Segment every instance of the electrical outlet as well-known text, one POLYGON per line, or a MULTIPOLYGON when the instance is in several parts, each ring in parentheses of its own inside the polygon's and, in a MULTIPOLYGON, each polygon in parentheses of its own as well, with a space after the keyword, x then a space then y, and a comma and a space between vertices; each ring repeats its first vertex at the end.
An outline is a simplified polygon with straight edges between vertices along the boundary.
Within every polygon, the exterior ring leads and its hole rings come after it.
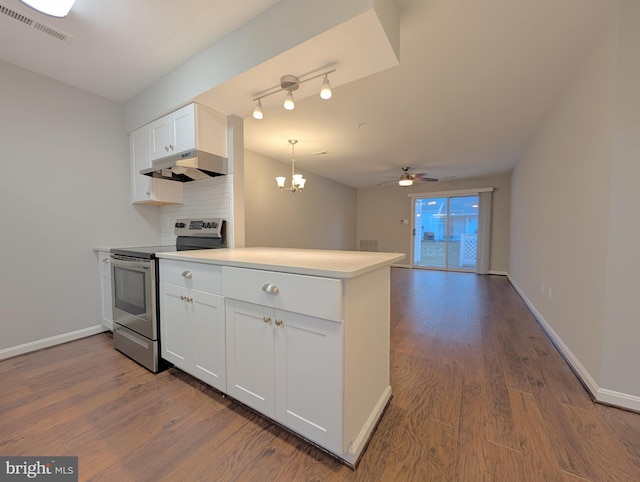
POLYGON ((551 300, 552 298, 552 289, 550 286, 548 289, 548 299, 551 300))

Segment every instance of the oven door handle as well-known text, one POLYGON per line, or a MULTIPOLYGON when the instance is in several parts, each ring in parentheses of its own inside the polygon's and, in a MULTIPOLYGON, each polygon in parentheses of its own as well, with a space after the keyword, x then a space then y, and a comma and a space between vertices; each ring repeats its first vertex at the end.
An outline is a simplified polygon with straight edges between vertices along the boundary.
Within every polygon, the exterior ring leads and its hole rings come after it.
POLYGON ((122 267, 131 269, 135 269, 141 271, 148 271, 151 266, 151 262, 149 261, 144 262, 138 261, 123 260, 118 258, 112 257, 112 268, 118 267, 122 267), (141 264, 145 262, 147 264, 141 264))

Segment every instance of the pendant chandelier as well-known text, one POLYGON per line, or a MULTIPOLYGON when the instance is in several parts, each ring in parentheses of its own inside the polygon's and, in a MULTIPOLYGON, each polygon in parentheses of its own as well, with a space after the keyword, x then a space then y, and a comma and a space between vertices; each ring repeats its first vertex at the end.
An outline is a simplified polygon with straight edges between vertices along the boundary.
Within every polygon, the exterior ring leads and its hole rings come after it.
POLYGON ((291 145, 291 184, 289 187, 285 187, 286 177, 282 176, 276 178, 277 185, 281 192, 284 191, 289 191, 293 193, 301 193, 305 185, 306 181, 302 175, 295 173, 295 163, 294 146, 299 142, 295 139, 289 139, 288 141, 291 145))

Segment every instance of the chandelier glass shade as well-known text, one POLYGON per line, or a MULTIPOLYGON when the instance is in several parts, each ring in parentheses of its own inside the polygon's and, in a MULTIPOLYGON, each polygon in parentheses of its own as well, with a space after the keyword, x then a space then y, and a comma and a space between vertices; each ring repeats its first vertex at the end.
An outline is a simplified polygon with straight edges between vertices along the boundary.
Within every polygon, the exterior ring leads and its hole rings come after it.
POLYGON ((286 177, 282 176, 276 177, 277 187, 282 191, 289 191, 293 193, 301 193, 304 188, 306 181, 303 176, 303 175, 295 173, 295 163, 294 146, 299 142, 295 139, 289 139, 288 141, 291 145, 291 185, 287 187, 285 184, 286 182, 286 177))
POLYGON ((253 112, 253 117, 258 120, 264 119, 261 100, 274 94, 285 91, 286 93, 284 98, 283 107, 287 110, 294 110, 295 104, 293 92, 299 89, 300 84, 323 76, 323 81, 321 85, 320 93, 320 97, 326 100, 332 98, 332 92, 328 77, 332 73, 337 69, 333 69, 304 79, 301 79, 293 75, 283 75, 280 80, 280 85, 267 90, 264 94, 258 96, 253 99, 255 106, 253 112))

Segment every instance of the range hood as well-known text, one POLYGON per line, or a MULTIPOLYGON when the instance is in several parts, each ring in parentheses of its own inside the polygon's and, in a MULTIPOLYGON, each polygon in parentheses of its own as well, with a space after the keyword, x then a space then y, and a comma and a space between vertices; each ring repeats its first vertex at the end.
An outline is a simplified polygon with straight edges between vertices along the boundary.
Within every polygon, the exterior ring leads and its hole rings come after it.
POLYGON ((204 179, 217 176, 228 174, 228 159, 223 157, 203 151, 193 149, 156 160, 152 162, 152 167, 140 171, 141 174, 161 179, 185 182, 204 179))

